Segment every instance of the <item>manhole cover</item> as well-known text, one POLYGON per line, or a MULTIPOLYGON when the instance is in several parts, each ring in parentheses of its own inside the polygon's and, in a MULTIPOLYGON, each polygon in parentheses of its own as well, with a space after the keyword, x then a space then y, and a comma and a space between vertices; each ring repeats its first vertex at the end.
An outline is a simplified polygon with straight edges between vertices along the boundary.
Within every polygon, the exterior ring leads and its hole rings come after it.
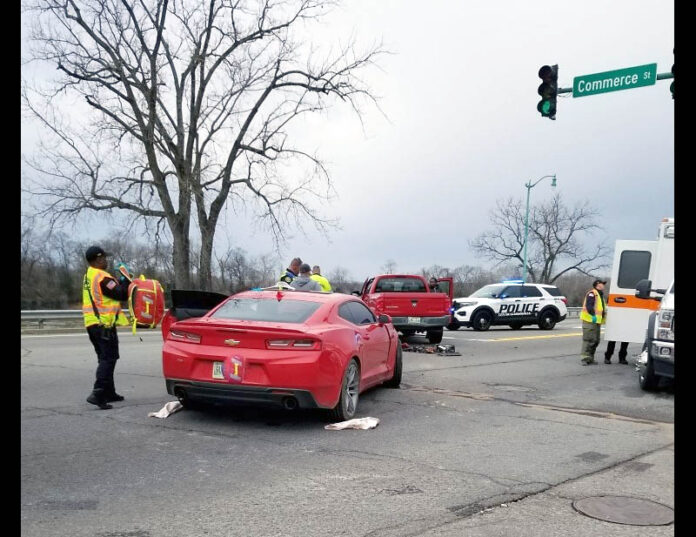
POLYGON ((643 526, 651 526, 666 525, 672 523, 674 519, 673 508, 648 500, 633 497, 615 496, 598 496, 580 499, 572 503, 574 509, 583 514, 590 517, 614 523, 643 526))

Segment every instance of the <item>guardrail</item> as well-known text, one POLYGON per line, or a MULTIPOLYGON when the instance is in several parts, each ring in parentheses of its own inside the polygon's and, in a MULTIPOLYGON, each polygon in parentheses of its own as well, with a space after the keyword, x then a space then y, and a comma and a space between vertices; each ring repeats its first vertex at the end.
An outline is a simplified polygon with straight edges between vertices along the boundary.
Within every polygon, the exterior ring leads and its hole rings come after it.
MULTIPOLYGON (((38 327, 43 329, 45 321, 66 320, 75 320, 82 319, 82 310, 21 310, 21 321, 34 321, 38 322, 38 327)), ((126 317, 129 317, 129 310, 122 310, 126 317)))
POLYGON ((568 313, 567 317, 570 318, 579 318, 579 315, 582 308, 580 307, 567 307, 568 313))
MULTIPOLYGON (((82 318, 82 310, 21 310, 21 321, 38 321, 39 328, 43 328, 44 323, 49 320, 78 319, 82 318)), ((582 307, 568 307, 568 318, 578 318, 582 307)), ((129 314, 127 309, 122 311, 128 318, 129 314)))

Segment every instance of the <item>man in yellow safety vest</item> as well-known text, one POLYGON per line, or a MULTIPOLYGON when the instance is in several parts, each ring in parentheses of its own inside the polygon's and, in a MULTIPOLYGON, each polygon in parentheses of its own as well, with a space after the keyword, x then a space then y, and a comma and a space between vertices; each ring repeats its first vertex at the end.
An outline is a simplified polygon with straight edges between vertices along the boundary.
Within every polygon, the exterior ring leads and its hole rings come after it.
POLYGON ((83 292, 82 309, 86 330, 97 355, 98 363, 93 391, 87 398, 87 402, 95 405, 102 409, 111 409, 110 402, 123 401, 124 397, 116 393, 113 376, 116 363, 119 357, 118 340, 116 326, 129 324, 122 311, 120 302, 128 299, 128 281, 121 275, 118 281, 106 271, 108 254, 100 246, 91 246, 84 253, 89 266, 83 280, 83 292))
POLYGON ((318 282, 321 287, 323 292, 331 292, 332 289, 328 279, 321 275, 321 271, 320 266, 316 265, 312 267, 312 274, 310 278, 318 282))
POLYGON ((595 352, 600 340, 600 326, 605 323, 606 317, 606 310, 604 301, 603 292, 606 281, 597 278, 593 283, 593 288, 586 295, 583 302, 580 318, 582 321, 582 339, 581 360, 583 365, 591 365, 597 363, 594 358, 595 352))

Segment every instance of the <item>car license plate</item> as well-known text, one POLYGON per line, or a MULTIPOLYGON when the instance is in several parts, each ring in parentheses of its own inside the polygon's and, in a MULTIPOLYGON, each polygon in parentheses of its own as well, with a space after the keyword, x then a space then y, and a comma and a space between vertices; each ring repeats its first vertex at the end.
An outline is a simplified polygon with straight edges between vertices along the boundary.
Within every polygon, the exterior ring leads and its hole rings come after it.
POLYGON ((223 362, 213 362, 212 378, 215 379, 224 379, 223 370, 223 362))
POLYGON ((408 323, 420 324, 421 322, 421 318, 419 317, 408 317, 408 323))

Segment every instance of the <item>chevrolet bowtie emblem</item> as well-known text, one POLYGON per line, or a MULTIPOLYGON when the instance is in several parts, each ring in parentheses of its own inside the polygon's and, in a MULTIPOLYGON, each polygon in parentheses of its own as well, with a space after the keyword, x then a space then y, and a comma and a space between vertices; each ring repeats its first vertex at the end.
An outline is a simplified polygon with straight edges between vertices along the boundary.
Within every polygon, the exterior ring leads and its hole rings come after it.
POLYGON ((226 345, 233 346, 237 346, 240 342, 239 340, 231 339, 227 339, 223 341, 226 345))

